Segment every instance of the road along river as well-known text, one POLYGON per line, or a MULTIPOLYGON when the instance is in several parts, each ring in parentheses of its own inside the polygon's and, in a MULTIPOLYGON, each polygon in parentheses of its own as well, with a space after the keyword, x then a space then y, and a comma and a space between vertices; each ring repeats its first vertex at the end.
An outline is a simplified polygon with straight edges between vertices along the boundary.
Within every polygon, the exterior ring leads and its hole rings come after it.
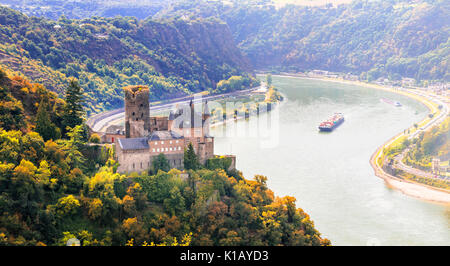
MULTIPOLYGON (((278 142, 275 146, 262 145, 261 137, 246 134, 237 135, 233 133, 236 125, 227 124, 214 127, 211 133, 216 136, 215 154, 237 154, 237 166, 248 179, 257 173, 269 176, 268 185, 278 196, 290 195, 297 197, 297 205, 310 214, 318 230, 335 245, 450 245, 450 207, 443 205, 426 202, 403 194, 391 188, 381 179, 376 177, 368 160, 377 148, 388 139, 426 117, 428 110, 423 104, 404 96, 370 88, 333 82, 275 76, 272 82, 281 90, 288 100, 278 108, 278 142), (319 133, 317 127, 321 121, 331 116, 335 112, 342 112, 347 120, 332 133, 319 133), (388 98, 402 103, 403 107, 396 107, 379 99, 388 98)), ((237 125, 246 126, 250 121, 240 120, 237 125)), ((259 116, 258 120, 267 120, 267 114, 259 116)))

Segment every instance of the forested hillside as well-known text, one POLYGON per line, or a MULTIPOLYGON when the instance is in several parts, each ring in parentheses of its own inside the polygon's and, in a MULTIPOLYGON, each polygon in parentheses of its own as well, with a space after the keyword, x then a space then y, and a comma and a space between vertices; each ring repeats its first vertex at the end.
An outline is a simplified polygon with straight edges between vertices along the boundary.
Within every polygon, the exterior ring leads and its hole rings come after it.
POLYGON ((22 78, 15 76, 10 77, 0 68, 0 245, 66 245, 68 239, 77 237, 83 246, 116 245, 309 245, 330 245, 329 240, 322 238, 307 213, 296 207, 294 197, 276 197, 266 184, 268 178, 256 175, 255 180, 246 180, 239 171, 229 169, 231 161, 221 157, 210 159, 205 166, 200 165, 191 145, 185 156, 186 175, 175 169, 170 170, 168 160, 161 154, 153 165, 152 174, 147 172, 122 175, 115 172, 118 166, 114 159, 112 146, 96 144, 92 135, 89 144, 83 132, 83 99, 78 85, 74 80, 65 89, 66 99, 62 100, 39 84, 33 84, 22 78))
MULTIPOLYGON (((260 69, 272 69, 288 71, 302 71, 316 69, 343 72, 350 72, 360 75, 364 79, 373 80, 381 77, 397 80, 403 77, 410 77, 419 80, 450 80, 450 45, 449 41, 450 27, 448 20, 449 2, 442 0, 417 0, 413 1, 401 0, 356 0, 348 4, 317 6, 312 7, 297 5, 279 5, 280 1, 254 0, 213 1, 199 0, 177 0, 166 2, 144 1, 136 1, 132 6, 121 6, 116 13, 94 15, 107 16, 114 14, 142 17, 141 12, 134 11, 138 5, 155 19, 164 21, 168 18, 179 18, 192 21, 201 18, 219 18, 228 25, 236 43, 241 50, 250 60, 253 67, 260 69), (158 8, 154 9, 145 8, 150 3, 158 8)), ((83 5, 78 1, 53 1, 45 5, 72 17, 86 17, 93 15, 87 11, 81 11, 79 16, 73 15, 70 6, 83 5)), ((55 12, 49 11, 38 13, 30 11, 34 1, 21 1, 14 6, 19 10, 56 19, 55 12)), ((111 1, 106 4, 99 1, 93 1, 96 5, 113 6, 118 3, 111 1)))
POLYGON ((30 17, 8 8, 0 7, 0 65, 35 82, 40 82, 51 90, 61 94, 70 77, 76 77, 84 90, 89 113, 123 106, 122 86, 141 84, 150 86, 152 100, 171 98, 205 90, 213 91, 218 82, 238 74, 249 80, 254 80, 250 76, 252 69, 248 61, 234 44, 231 34, 227 25, 213 18, 190 20, 177 19, 160 22, 149 20, 138 20, 132 17, 103 18, 97 17, 80 20, 72 20, 62 17, 57 21, 34 17, 30 17))
POLYGON ((161 18, 168 17, 219 17, 228 24, 239 47, 249 58, 256 68, 274 68, 282 70, 299 71, 315 69, 363 74, 362 77, 371 80, 381 77, 396 79, 403 77, 433 80, 450 80, 450 44, 449 40, 450 24, 448 17, 450 2, 442 0, 420 0, 416 1, 394 0, 373 1, 355 0, 350 4, 335 6, 312 7, 288 5, 278 9, 267 1, 232 1, 232 6, 221 1, 198 1, 183 1, 159 12, 156 16, 161 18))

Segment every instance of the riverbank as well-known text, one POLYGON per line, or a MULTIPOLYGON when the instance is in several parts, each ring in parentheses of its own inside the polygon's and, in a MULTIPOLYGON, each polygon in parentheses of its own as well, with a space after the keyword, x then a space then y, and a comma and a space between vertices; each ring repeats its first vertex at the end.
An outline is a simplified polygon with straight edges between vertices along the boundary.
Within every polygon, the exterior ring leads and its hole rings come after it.
POLYGON ((373 169, 374 169, 375 175, 381 178, 386 182, 389 187, 400 191, 404 194, 410 196, 423 200, 435 203, 450 204, 450 193, 446 190, 434 187, 424 184, 412 181, 399 178, 391 175, 383 171, 383 169, 378 164, 377 160, 381 156, 383 149, 403 135, 399 134, 388 141, 378 148, 376 152, 372 155, 370 159, 370 163, 373 169))
MULTIPOLYGON (((244 116, 238 116, 238 117, 225 120, 219 122, 213 123, 210 124, 210 128, 213 128, 221 125, 225 125, 229 123, 238 121, 244 119, 248 119, 244 116)), ((271 105, 271 110, 266 112, 270 112, 276 108, 279 108, 287 102, 287 97, 281 92, 279 92, 282 97, 282 100, 276 102, 272 102, 271 105)))
MULTIPOLYGON (((433 187, 420 183, 395 177, 384 172, 380 165, 378 165, 378 158, 382 155, 383 149, 391 144, 396 140, 404 135, 403 133, 399 133, 379 147, 371 157, 369 161, 376 175, 384 180, 390 188, 396 189, 407 195, 423 200, 435 203, 450 204, 450 192, 439 188, 433 187)), ((352 81, 339 79, 314 77, 306 77, 294 75, 274 75, 272 76, 287 77, 316 80, 326 81, 361 86, 382 90, 406 96, 422 103, 433 113, 437 114, 439 111, 436 104, 421 96, 401 90, 385 87, 377 84, 373 84, 357 81, 352 81)), ((417 123, 421 127, 433 120, 428 117, 417 123)))

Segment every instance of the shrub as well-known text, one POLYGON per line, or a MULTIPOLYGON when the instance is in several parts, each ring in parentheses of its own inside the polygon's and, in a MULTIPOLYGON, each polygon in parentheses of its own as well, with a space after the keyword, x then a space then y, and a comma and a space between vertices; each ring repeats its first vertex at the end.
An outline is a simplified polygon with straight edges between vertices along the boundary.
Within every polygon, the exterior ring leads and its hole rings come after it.
POLYGON ((98 134, 94 133, 90 136, 89 141, 91 143, 100 143, 101 141, 100 136, 98 134))

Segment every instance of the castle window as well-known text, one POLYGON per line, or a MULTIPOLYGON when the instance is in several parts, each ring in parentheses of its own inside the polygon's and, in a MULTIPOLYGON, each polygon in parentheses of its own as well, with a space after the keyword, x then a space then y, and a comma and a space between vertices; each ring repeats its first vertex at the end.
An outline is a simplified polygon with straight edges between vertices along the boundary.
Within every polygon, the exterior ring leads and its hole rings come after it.
POLYGON ((159 143, 156 141, 153 143, 156 145, 159 143))
POLYGON ((141 118, 143 118, 143 113, 141 113, 141 118))
POLYGON ((155 152, 155 149, 153 147, 152 152, 155 152))
POLYGON ((161 151, 159 150, 161 149, 157 148, 157 152, 161 151))
POLYGON ((164 141, 161 141, 162 146, 164 143, 164 141))
POLYGON ((177 143, 180 141, 176 140, 176 144, 177 143))
POLYGON ((140 168, 143 168, 142 163, 141 161, 140 166, 140 168))
POLYGON ((169 144, 172 144, 172 141, 169 141, 169 144))
POLYGON ((181 149, 180 145, 178 148, 179 152, 181 149))
POLYGON ((140 107, 143 107, 143 104, 141 102, 140 107))
POLYGON ((136 115, 135 114, 135 112, 132 112, 132 116, 136 115))
POLYGON ((172 151, 172 147, 170 147, 169 150, 172 151))
POLYGON ((165 149, 166 153, 168 150, 167 146, 165 149))
POLYGON ((133 169, 135 169, 135 164, 133 163, 132 167, 133 165, 133 169))
POLYGON ((136 121, 138 121, 138 118, 136 118, 136 121))

